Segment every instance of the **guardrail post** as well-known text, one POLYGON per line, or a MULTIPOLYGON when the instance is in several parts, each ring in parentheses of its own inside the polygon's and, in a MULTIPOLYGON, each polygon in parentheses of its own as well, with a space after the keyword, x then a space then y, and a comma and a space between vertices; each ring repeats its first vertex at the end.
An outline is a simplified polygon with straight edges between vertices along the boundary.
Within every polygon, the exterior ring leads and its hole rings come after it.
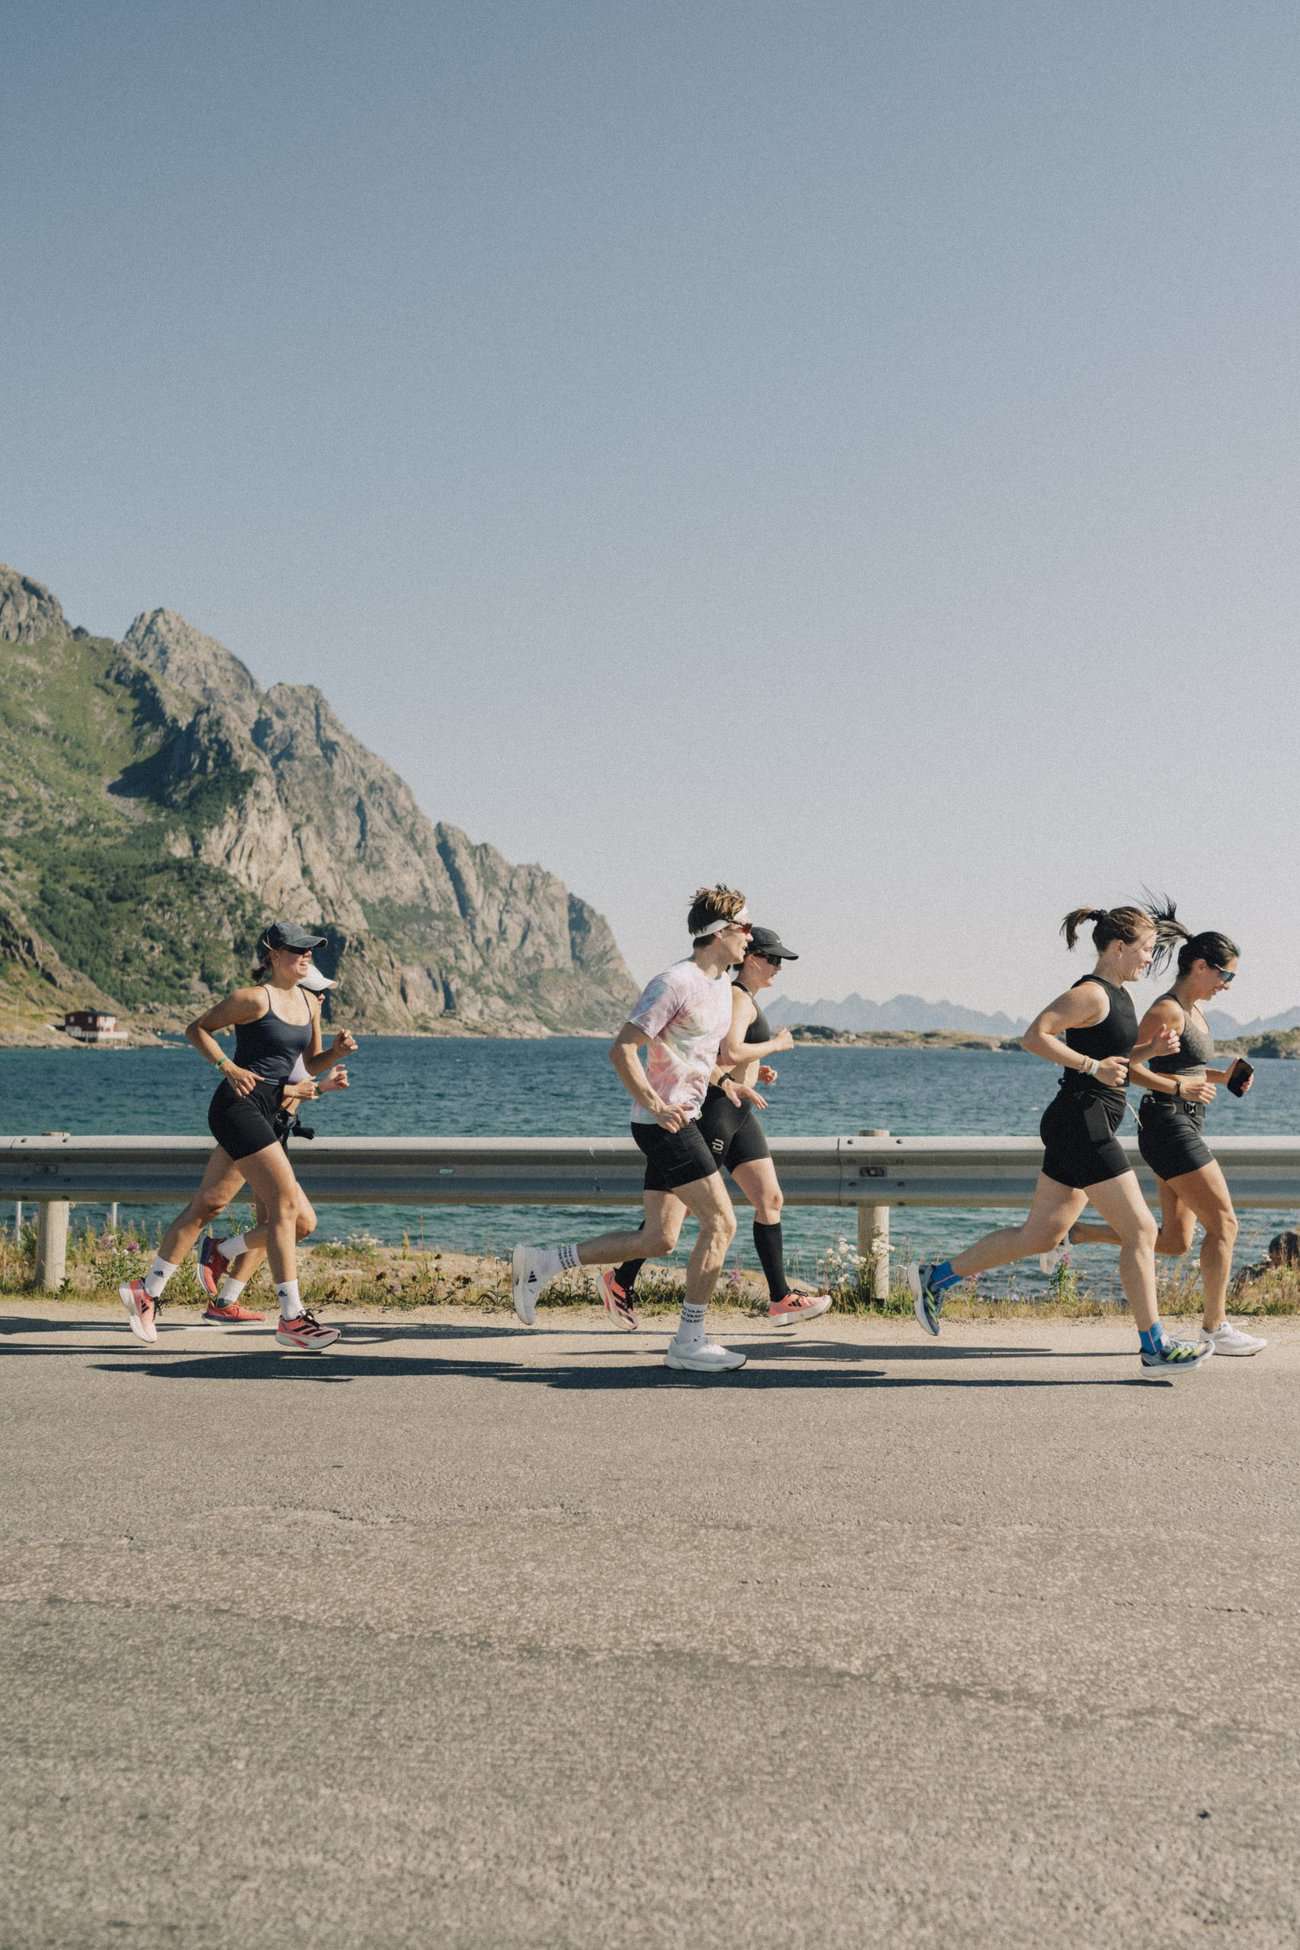
POLYGON ((66 1276, 70 1205, 67 1201, 52 1200, 39 1202, 35 1274, 37 1287, 46 1291, 58 1291, 65 1282, 66 1276))
MULTIPOLYGON (((858 1252, 868 1261, 871 1298, 882 1301, 888 1299, 890 1288, 890 1209, 888 1205, 860 1203, 858 1207, 858 1252)), ((888 1129, 875 1128, 859 1131, 858 1135, 866 1137, 887 1137, 888 1129)))

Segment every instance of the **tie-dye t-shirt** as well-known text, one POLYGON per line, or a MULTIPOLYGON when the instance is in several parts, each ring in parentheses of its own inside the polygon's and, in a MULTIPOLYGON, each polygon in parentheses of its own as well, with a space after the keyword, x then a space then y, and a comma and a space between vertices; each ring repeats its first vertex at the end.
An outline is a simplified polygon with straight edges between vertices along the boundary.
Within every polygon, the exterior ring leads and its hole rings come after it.
MULTIPOLYGON (((730 1026, 732 986, 726 977, 711 978, 690 958, 675 964, 648 984, 629 1017, 650 1036, 644 1068, 651 1086, 666 1104, 687 1110, 691 1118, 698 1116, 720 1045, 730 1026)), ((633 1123, 655 1123, 654 1114, 637 1103, 632 1112, 633 1123)))

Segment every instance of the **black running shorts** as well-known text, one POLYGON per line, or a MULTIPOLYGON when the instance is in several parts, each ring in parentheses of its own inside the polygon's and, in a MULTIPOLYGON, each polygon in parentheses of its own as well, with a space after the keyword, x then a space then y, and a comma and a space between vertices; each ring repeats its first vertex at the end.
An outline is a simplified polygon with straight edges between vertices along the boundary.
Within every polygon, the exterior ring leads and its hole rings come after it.
POLYGON ((281 1141, 277 1123, 281 1087, 278 1082, 262 1082, 246 1097, 238 1097, 229 1081, 223 1081, 211 1099, 208 1112, 208 1126, 217 1144, 234 1160, 242 1159, 281 1141))
POLYGON ((1117 1100, 1079 1091, 1059 1093, 1040 1119, 1040 1135, 1046 1149, 1041 1170, 1052 1181, 1073 1189, 1082 1189, 1118 1177, 1133 1168, 1115 1135, 1124 1116, 1125 1100, 1121 1094, 1117 1100))
POLYGON ((677 1132, 667 1132, 659 1124, 635 1122, 631 1125, 632 1137, 646 1158, 644 1185, 645 1191, 670 1191, 717 1173, 721 1163, 706 1143, 698 1121, 693 1121, 677 1132))
POLYGON ((748 1103, 735 1107, 720 1088, 710 1085, 699 1118, 700 1130, 710 1150, 726 1170, 734 1173, 737 1167, 770 1156, 770 1148, 760 1121, 748 1103))
POLYGON ((1202 1169, 1214 1160, 1202 1133, 1204 1106, 1188 1103, 1163 1095, 1147 1094, 1140 1103, 1139 1148, 1143 1159, 1159 1179, 1168 1180, 1202 1169))

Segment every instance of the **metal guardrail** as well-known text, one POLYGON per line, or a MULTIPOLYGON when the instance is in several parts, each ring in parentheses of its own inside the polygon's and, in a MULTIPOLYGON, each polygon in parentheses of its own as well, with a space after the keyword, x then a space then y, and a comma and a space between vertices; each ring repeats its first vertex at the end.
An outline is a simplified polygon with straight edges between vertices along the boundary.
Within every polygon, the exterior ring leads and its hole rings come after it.
MULTIPOLYGON (((449 1138, 324 1138, 293 1147, 293 1165, 313 1201, 420 1205, 507 1204, 623 1205, 640 1201, 644 1160, 628 1138, 449 1138)), ((1042 1158, 1040 1141, 1027 1137, 916 1137, 874 1135, 768 1139, 787 1202, 793 1205, 942 1207, 1019 1206, 1032 1196, 1042 1158)), ((212 1148, 211 1139, 186 1136, 80 1137, 0 1137, 0 1200, 183 1203, 194 1189, 212 1148)), ((1300 1137, 1216 1137, 1213 1146, 1239 1207, 1300 1207, 1300 1137)), ((1121 1140, 1150 1190, 1155 1183, 1139 1160, 1135 1138, 1121 1140)))
MULTIPOLYGON (((431 1206, 484 1204, 636 1207, 641 1196, 644 1161, 629 1138, 448 1138, 325 1138, 293 1148, 294 1167, 313 1202, 431 1206)), ((768 1139, 787 1204, 857 1208, 859 1248, 873 1256, 878 1289, 887 1290, 890 1207, 1025 1207, 1033 1195, 1042 1159, 1041 1143, 1030 1137, 908 1137, 874 1133, 856 1136, 768 1139)), ((76 1202, 183 1205, 196 1187, 212 1148, 210 1139, 188 1136, 81 1137, 60 1135, 0 1137, 0 1200, 39 1202, 38 1282, 56 1287, 63 1281, 69 1205, 76 1202)), ((1238 1207, 1300 1208, 1300 1137, 1217 1137, 1214 1148, 1238 1207)), ((1152 1196, 1156 1184, 1138 1156, 1136 1138, 1123 1138, 1125 1148, 1152 1196)))

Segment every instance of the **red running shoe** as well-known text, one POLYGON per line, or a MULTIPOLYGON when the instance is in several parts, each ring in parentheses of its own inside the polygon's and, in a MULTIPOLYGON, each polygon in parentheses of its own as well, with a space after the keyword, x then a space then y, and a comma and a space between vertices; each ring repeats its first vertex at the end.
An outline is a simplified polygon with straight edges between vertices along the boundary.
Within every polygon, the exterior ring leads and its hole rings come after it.
POLYGON ((204 1236, 199 1248, 198 1263, 199 1278, 209 1297, 215 1300, 221 1282, 229 1271, 229 1262, 220 1251, 215 1239, 210 1234, 204 1236))
POLYGON ((831 1308, 833 1301, 830 1294, 812 1294, 789 1292, 778 1302, 769 1305, 768 1317, 771 1321, 783 1323, 805 1321, 819 1317, 831 1308))
POLYGON ((278 1345, 306 1353, 322 1353, 340 1339, 340 1329, 321 1325, 309 1310, 291 1319, 279 1318, 275 1339, 278 1345))
POLYGON ((135 1279, 119 1287, 119 1296, 128 1313, 131 1331, 144 1342, 151 1343, 157 1340, 157 1317, 161 1310, 161 1302, 152 1298, 147 1292, 143 1280, 135 1279))
POLYGON ((218 1324, 246 1322, 263 1322, 266 1316, 262 1313, 246 1309, 236 1301, 224 1305, 214 1301, 204 1311, 201 1317, 203 1321, 218 1324))
POLYGON ((632 1298, 619 1284, 613 1268, 603 1268, 600 1274, 600 1282, 604 1304, 607 1311, 621 1326, 634 1331, 640 1327, 632 1298))

